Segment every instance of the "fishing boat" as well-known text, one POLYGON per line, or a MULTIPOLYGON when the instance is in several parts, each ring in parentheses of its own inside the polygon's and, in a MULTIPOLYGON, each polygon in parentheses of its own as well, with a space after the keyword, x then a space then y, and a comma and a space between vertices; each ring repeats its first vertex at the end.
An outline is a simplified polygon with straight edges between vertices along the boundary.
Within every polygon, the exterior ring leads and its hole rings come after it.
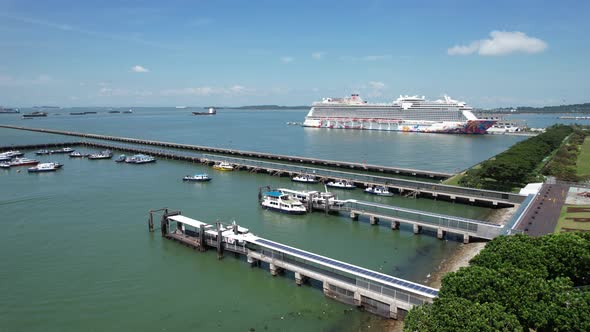
POLYGON ((54 162, 50 162, 48 163, 41 163, 36 166, 29 168, 28 167, 28 172, 32 173, 41 172, 50 172, 55 171, 61 168, 64 165, 54 162))
POLYGON ((335 188, 346 189, 355 189, 356 187, 354 184, 346 180, 337 180, 335 181, 331 181, 327 183, 326 182, 326 186, 335 188))
POLYGON ((148 155, 140 154, 135 155, 130 157, 127 157, 125 160, 126 163, 137 164, 142 164, 155 162, 157 160, 153 157, 148 155))
POLYGON ((307 183, 318 183, 319 181, 315 176, 307 174, 300 174, 302 175, 298 175, 292 178, 292 181, 296 182, 307 183))
POLYGON ((53 154, 62 154, 74 152, 74 149, 73 149, 69 147, 65 147, 60 149, 55 150, 51 150, 50 153, 53 154))
POLYGON ((90 154, 88 157, 88 159, 92 160, 107 159, 111 159, 113 155, 111 151, 109 150, 105 150, 99 153, 90 154))
POLYGON ((80 158, 89 157, 89 154, 83 154, 79 152, 75 151, 73 153, 72 151, 69 155, 70 158, 80 158))
POLYGON ((211 178, 205 173, 201 173, 203 174, 197 174, 190 176, 192 175, 187 175, 183 177, 183 181, 202 182, 206 182, 211 180, 211 178))
POLYGON ((127 157, 125 157, 127 156, 123 154, 119 156, 115 161, 115 162, 120 163, 125 162, 127 157))
POLYGON ((16 158, 16 159, 6 162, 0 164, 0 167, 5 168, 9 168, 15 166, 24 166, 35 165, 39 164, 39 161, 37 160, 25 158, 16 158))
POLYGON ((269 209, 277 211, 284 213, 295 214, 305 214, 307 211, 304 205, 299 201, 295 199, 290 198, 289 195, 284 194, 278 191, 270 191, 264 193, 261 203, 260 203, 263 208, 269 209))
POLYGON ((230 163, 226 162, 221 162, 214 165, 213 168, 214 169, 222 171, 233 171, 234 169, 234 168, 230 163))
POLYGON ((381 196, 393 196, 393 193, 390 192, 388 188, 382 186, 378 186, 372 187, 374 186, 370 186, 364 189, 365 194, 366 193, 381 196))

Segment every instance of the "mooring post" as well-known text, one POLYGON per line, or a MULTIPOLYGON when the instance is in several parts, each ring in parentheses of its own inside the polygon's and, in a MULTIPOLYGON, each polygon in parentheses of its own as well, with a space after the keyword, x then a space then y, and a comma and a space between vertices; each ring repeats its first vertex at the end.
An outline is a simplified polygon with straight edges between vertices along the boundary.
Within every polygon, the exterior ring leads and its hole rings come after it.
POLYGON ((392 230, 396 230, 399 229, 400 225, 400 222, 398 221, 392 221, 391 224, 391 228, 392 230))
POLYGON ((379 218, 375 216, 374 217, 373 215, 369 217, 370 221, 370 224, 373 225, 377 225, 379 222, 379 218))
POLYGON ((358 217, 360 216, 356 213, 352 211, 350 213, 350 218, 354 221, 358 221, 358 217))
POLYGON ((223 242, 222 235, 221 225, 222 224, 218 223, 217 240, 217 255, 218 259, 222 259, 223 257, 223 245, 222 240, 223 242))
POLYGON ((199 228, 199 249, 202 253, 203 252, 206 250, 205 233, 205 225, 203 224, 201 224, 199 228))
POLYGON ((443 239, 445 235, 445 231, 441 228, 438 228, 437 231, 437 238, 439 239, 443 239))
POLYGON ((149 211, 148 228, 149 232, 153 232, 154 231, 153 218, 153 212, 154 211, 150 210, 149 211))
POLYGON ((469 234, 465 233, 463 236, 463 242, 464 244, 468 244, 469 242, 470 237, 469 234))
POLYGON ((413 230, 414 234, 416 234, 420 233, 420 232, 422 228, 422 227, 417 224, 414 224, 413 226, 413 230))

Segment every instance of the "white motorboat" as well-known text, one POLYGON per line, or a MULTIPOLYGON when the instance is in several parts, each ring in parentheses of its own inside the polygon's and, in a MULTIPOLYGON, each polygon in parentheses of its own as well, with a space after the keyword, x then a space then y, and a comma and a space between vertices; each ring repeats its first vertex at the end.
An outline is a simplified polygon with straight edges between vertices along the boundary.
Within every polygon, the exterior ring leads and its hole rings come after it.
POLYGON ((230 163, 226 162, 222 162, 215 164, 213 167, 214 169, 222 171, 233 171, 234 169, 234 168, 230 163))
POLYGON ((335 188, 346 189, 355 189, 356 187, 354 184, 346 180, 337 180, 335 181, 331 181, 327 183, 326 182, 326 186, 335 188))
POLYGON ((88 154, 83 154, 77 151, 76 151, 69 153, 69 157, 74 158, 82 158, 87 157, 90 155, 88 154))
POLYGON ((24 156, 24 153, 19 151, 11 150, 12 151, 8 151, 1 153, 0 154, 0 159, 6 158, 13 159, 11 158, 17 157, 24 156))
POLYGON ((295 199, 290 198, 289 195, 284 194, 278 191, 271 191, 263 193, 263 198, 260 205, 264 208, 278 211, 283 213, 296 214, 305 214, 307 211, 304 205, 299 201, 295 199))
POLYGON ((75 151, 75 150, 69 147, 65 147, 60 149, 55 150, 51 150, 50 153, 54 154, 67 153, 71 153, 75 151))
POLYGON ((25 158, 16 158, 12 160, 7 162, 0 163, 0 168, 9 168, 13 166, 30 166, 39 164, 39 161, 37 160, 25 158))
POLYGON ((48 163, 41 163, 36 166, 29 168, 28 167, 28 172, 34 173, 35 172, 50 172, 55 171, 62 167, 64 165, 54 162, 50 162, 48 163))
POLYGON ((109 150, 105 150, 99 153, 90 154, 88 157, 88 159, 92 160, 107 159, 111 159, 113 155, 111 151, 109 150))
POLYGON ((206 182, 211 180, 211 178, 205 173, 202 174, 188 175, 187 175, 183 177, 183 181, 202 182, 206 182))
POLYGON ((148 155, 140 154, 135 155, 130 157, 127 157, 125 160, 126 163, 137 164, 142 164, 155 162, 157 160, 153 157, 148 155))
POLYGON ((365 189, 364 190, 365 193, 381 196, 393 196, 393 192, 392 194, 388 189, 388 188, 381 186, 376 186, 374 187, 370 186, 365 189))
POLYGON ((307 183, 318 183, 319 181, 315 176, 307 174, 300 174, 302 175, 298 175, 292 178, 292 181, 296 182, 307 183))

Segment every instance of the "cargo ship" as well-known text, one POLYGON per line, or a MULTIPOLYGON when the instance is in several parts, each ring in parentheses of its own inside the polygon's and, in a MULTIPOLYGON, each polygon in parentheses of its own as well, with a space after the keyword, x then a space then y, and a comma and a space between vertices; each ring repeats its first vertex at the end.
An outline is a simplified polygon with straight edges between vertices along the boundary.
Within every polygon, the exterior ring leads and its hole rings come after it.
POLYGON ((472 134, 485 134, 487 129, 491 127, 497 121, 485 119, 479 119, 472 113, 473 109, 464 102, 454 100, 447 96, 440 100, 430 101, 418 96, 401 96, 392 102, 379 104, 366 102, 357 94, 352 94, 351 97, 339 98, 325 98, 321 101, 313 104, 303 123, 304 127, 344 129, 356 129, 435 133, 472 134))

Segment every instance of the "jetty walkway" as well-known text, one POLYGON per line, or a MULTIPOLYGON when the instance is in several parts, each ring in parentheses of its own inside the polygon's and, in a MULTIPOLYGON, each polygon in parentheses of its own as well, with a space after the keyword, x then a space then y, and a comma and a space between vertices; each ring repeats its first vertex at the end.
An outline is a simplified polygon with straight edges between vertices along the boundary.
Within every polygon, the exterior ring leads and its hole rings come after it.
POLYGON ((455 175, 450 173, 421 170, 405 168, 340 161, 327 160, 323 159, 295 156, 231 149, 168 142, 113 136, 59 130, 7 125, 0 125, 0 128, 4 128, 70 136, 80 137, 90 139, 96 139, 136 144, 147 145, 203 152, 263 159, 271 160, 286 161, 294 163, 316 165, 321 165, 336 168, 341 168, 377 172, 387 174, 394 174, 415 177, 430 178, 438 180, 443 180, 455 175))
POLYGON ((343 200, 329 199, 327 205, 325 199, 318 199, 319 193, 315 191, 305 192, 282 188, 277 188, 278 191, 304 203, 309 211, 319 211, 329 213, 348 214, 353 221, 358 221, 360 217, 368 218, 371 225, 377 225, 381 221, 390 222, 391 230, 398 230, 401 224, 411 225, 415 234, 420 233, 423 228, 435 231, 439 239, 443 239, 447 233, 463 236, 463 242, 468 243, 471 238, 490 240, 501 235, 509 235, 523 232, 516 227, 526 214, 530 211, 533 204, 535 195, 529 195, 519 206, 511 217, 505 224, 501 225, 478 220, 400 207, 353 199, 343 200))
MULTIPOLYGON (((321 167, 311 167, 271 161, 258 160, 240 157, 235 157, 205 154, 189 151, 184 152, 164 149, 152 149, 134 145, 126 145, 107 143, 95 141, 63 143, 62 146, 73 146, 77 145, 105 149, 118 150, 127 152, 147 154, 157 157, 173 160, 180 160, 203 164, 211 166, 221 162, 228 162, 233 165, 235 169, 256 173, 265 173, 276 176, 291 176, 306 174, 312 174, 320 178, 322 182, 345 180, 355 183, 358 187, 375 186, 384 186, 406 197, 419 197, 445 200, 459 203, 495 207, 511 207, 523 202, 526 197, 514 193, 485 190, 447 185, 430 182, 402 179, 393 177, 364 174, 354 170, 349 171, 333 170, 321 167)), ((4 149, 26 149, 45 148, 60 145, 52 143, 46 144, 0 147, 0 151, 4 149)))
POLYGON ((368 311, 384 317, 397 319, 399 310, 409 311, 413 306, 432 302, 439 290, 416 283, 309 252, 254 235, 247 229, 235 224, 225 226, 220 223, 210 224, 183 216, 180 212, 162 209, 149 212, 148 229, 154 231, 154 217, 161 213, 160 227, 162 236, 201 251, 214 247, 217 251, 218 258, 222 258, 225 251, 244 257, 251 266, 266 266, 274 277, 285 271, 293 272, 296 285, 301 285, 310 279, 316 280, 322 283, 322 288, 325 295, 341 302, 363 308, 368 311))

